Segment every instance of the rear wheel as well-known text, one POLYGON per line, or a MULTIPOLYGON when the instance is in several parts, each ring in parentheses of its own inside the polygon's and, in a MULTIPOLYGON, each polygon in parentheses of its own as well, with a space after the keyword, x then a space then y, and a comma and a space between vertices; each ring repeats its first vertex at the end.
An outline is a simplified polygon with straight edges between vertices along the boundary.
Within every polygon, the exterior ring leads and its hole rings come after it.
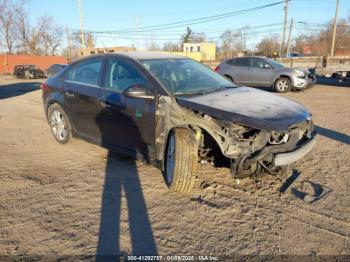
POLYGON ((284 77, 282 77, 278 79, 275 83, 275 88, 276 92, 281 93, 285 93, 291 90, 291 82, 288 78, 284 77))
POLYGON ((66 114, 60 105, 56 104, 54 104, 49 107, 48 112, 48 119, 51 130, 53 135, 57 142, 64 144, 68 143, 71 137, 71 126, 68 118, 66 114))
POLYGON ((177 128, 172 131, 169 136, 165 157, 165 179, 167 184, 172 191, 183 192, 188 192, 192 190, 194 186, 196 178, 197 173, 198 161, 198 145, 195 139, 192 131, 184 128, 177 128))

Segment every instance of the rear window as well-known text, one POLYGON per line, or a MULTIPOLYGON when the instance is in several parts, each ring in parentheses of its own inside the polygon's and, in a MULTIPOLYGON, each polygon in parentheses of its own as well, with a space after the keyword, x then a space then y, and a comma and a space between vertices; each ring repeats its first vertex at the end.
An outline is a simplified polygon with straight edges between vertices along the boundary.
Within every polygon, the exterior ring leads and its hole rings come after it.
POLYGON ((101 59, 92 59, 94 60, 90 60, 82 62, 76 65, 71 69, 67 72, 67 75, 66 80, 67 80, 88 84, 93 85, 97 85, 102 61, 101 59))
POLYGON ((233 64, 234 66, 249 67, 250 65, 250 58, 238 58, 233 60, 233 64))

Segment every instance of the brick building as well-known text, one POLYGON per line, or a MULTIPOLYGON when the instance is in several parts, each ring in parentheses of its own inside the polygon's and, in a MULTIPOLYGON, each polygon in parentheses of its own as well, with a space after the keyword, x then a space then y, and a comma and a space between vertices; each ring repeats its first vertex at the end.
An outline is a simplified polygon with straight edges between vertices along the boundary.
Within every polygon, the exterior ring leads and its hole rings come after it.
POLYGON ((53 64, 65 64, 67 63, 67 59, 65 57, 61 56, 48 56, 28 55, 24 55, 4 54, 0 54, 0 74, 12 74, 15 65, 24 64, 33 64, 37 66, 41 69, 43 70, 47 68, 53 64))

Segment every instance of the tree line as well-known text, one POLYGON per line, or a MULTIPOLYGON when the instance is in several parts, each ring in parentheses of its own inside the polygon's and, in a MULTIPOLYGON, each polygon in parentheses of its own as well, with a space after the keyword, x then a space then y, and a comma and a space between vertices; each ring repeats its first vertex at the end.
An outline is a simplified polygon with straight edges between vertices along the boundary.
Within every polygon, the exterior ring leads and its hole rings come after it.
POLYGON ((1 51, 11 54, 49 55, 55 55, 59 53, 64 34, 64 30, 62 27, 55 24, 51 16, 41 16, 34 20, 34 23, 26 8, 28 1, 26 0, 17 1, 9 0, 0 0, 0 29, 1 51))
MULTIPOLYGON (((247 47, 247 42, 255 38, 254 29, 246 26, 236 30, 226 29, 220 36, 217 42, 217 55, 218 59, 222 59, 232 57, 249 54, 260 55, 270 57, 279 56, 280 51, 286 54, 287 45, 285 44, 281 51, 281 35, 272 33, 268 36, 263 38, 253 47, 247 47)), ((297 53, 307 55, 322 56, 326 56, 330 54, 333 29, 333 20, 321 25, 319 24, 309 26, 298 24, 292 31, 300 33, 290 41, 290 53, 297 53)), ((165 42, 161 48, 153 43, 147 47, 152 50, 175 51, 182 51, 182 44, 186 42, 198 42, 209 40, 204 32, 196 33, 188 27, 178 42, 171 41, 165 42)), ((335 48, 335 55, 342 55, 350 53, 350 16, 346 19, 340 19, 337 26, 335 48)))
MULTIPOLYGON (((81 35, 77 33, 69 34, 62 26, 56 25, 51 16, 40 16, 35 19, 31 17, 26 8, 30 0, 0 0, 0 51, 12 54, 53 55, 61 54, 73 59, 77 57, 81 46, 81 35), (62 46, 63 41, 67 37, 67 46, 62 46)), ((217 58, 220 59, 247 54, 253 54, 267 56, 278 56, 281 48, 281 39, 280 34, 274 34, 271 32, 269 36, 263 38, 253 47, 248 48, 246 43, 250 40, 254 41, 256 35, 253 28, 246 26, 235 30, 227 29, 221 34, 217 40, 217 58)), ((297 24, 292 31, 300 34, 292 39, 290 46, 290 51, 303 54, 306 50, 307 55, 324 56, 329 55, 333 29, 333 22, 331 21, 324 25, 315 24, 310 26, 297 24)), ((164 42, 161 46, 152 40, 147 43, 147 50, 178 51, 182 51, 182 47, 183 43, 209 41, 205 32, 195 32, 188 26, 185 31, 181 36, 178 41, 170 41, 164 42)), ((350 52, 350 16, 346 19, 341 19, 338 21, 335 54, 345 54, 350 52)), ((85 38, 86 42, 86 46, 93 46, 93 42, 96 40, 93 35, 89 34, 85 38)), ((283 54, 287 53, 284 47, 283 54)))

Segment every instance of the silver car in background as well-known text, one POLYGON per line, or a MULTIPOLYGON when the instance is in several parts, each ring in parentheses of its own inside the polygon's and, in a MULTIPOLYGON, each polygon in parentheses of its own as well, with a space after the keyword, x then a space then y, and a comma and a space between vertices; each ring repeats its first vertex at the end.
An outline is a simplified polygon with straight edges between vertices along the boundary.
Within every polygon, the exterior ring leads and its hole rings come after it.
POLYGON ((263 87, 272 87, 276 92, 283 93, 293 90, 302 90, 314 86, 316 83, 316 79, 314 74, 310 73, 310 71, 306 69, 292 69, 281 64, 271 59, 263 57, 240 57, 225 60, 215 68, 215 71, 227 78, 231 81, 241 85, 263 87))

